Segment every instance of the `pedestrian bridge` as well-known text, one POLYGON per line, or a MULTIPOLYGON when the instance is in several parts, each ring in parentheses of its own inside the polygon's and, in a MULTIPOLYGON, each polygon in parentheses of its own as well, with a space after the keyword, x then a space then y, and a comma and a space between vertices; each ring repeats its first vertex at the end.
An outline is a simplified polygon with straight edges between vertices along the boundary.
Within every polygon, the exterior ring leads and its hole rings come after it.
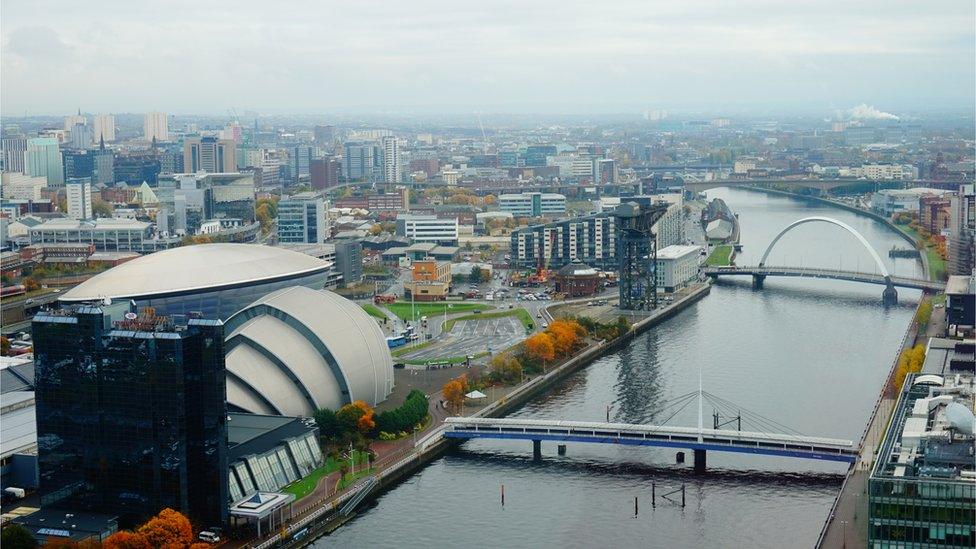
POLYGON ((832 269, 795 267, 785 266, 721 266, 704 268, 702 272, 706 275, 714 278, 734 276, 767 277, 796 277, 832 279, 906 288, 918 289, 926 291, 939 292, 944 291, 945 286, 944 282, 895 276, 885 276, 878 274, 832 269))
POLYGON ((762 432, 617 423, 522 419, 449 417, 445 420, 443 437, 462 439, 512 439, 533 441, 535 459, 541 459, 541 441, 577 442, 688 449, 694 451, 695 472, 704 472, 706 451, 712 451, 855 463, 857 456, 857 448, 852 441, 835 439, 783 434, 770 434, 762 432))

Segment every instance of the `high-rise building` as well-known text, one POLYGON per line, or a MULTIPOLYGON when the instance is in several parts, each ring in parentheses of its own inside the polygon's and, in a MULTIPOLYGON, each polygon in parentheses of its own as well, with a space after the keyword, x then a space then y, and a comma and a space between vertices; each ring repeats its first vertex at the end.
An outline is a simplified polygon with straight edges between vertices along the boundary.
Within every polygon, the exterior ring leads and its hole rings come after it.
POLYGON ((89 178, 80 178, 76 179, 71 179, 66 182, 67 210, 67 214, 69 218, 79 220, 84 220, 92 218, 92 207, 91 182, 89 178))
POLYGON ((27 138, 18 136, 19 137, 6 137, 2 139, 3 159, 3 167, 4 171, 17 172, 25 172, 25 155, 27 148, 27 138))
POLYGON ((566 213, 566 198, 563 194, 532 192, 527 192, 518 194, 503 194, 498 196, 499 211, 510 213, 514 216, 521 217, 555 216, 566 213))
POLYGON ((289 149, 289 159, 292 181, 296 183, 302 179, 308 179, 310 176, 310 163, 315 157, 315 148, 307 146, 297 146, 289 149))
POLYGON ((166 113, 160 112, 149 112, 144 115, 144 138, 148 141, 169 141, 168 126, 168 117, 166 113))
POLYGON ((369 179, 372 175, 376 164, 374 154, 375 147, 372 143, 350 142, 345 144, 343 162, 344 174, 347 181, 351 181, 369 179))
POLYGON ((70 130, 67 146, 76 149, 87 149, 91 146, 93 138, 92 128, 86 124, 79 124, 74 125, 70 130))
POLYGON ((65 180, 79 178, 92 178, 94 171, 94 154, 88 150, 69 150, 62 151, 65 180))
POLYGON ((396 183, 400 181, 402 172, 402 168, 399 141, 398 137, 392 136, 382 137, 383 162, 384 174, 384 181, 389 182, 396 183))
POLYGON ((286 200, 278 201, 278 218, 277 229, 279 241, 286 244, 312 244, 325 242, 331 236, 327 215, 330 203, 317 193, 306 192, 297 194, 286 200))
POLYGON ((312 159, 309 166, 311 185, 314 189, 321 190, 337 186, 339 183, 339 162, 333 155, 325 158, 312 159))
POLYGON ((129 315, 125 300, 114 304, 86 305, 38 314, 33 320, 40 504, 116 514, 125 522, 140 522, 168 506, 203 524, 225 523, 227 516, 228 489, 226 379, 223 324, 218 320, 157 317, 151 309, 129 315))
POLYGON ((976 244, 976 195, 973 184, 962 185, 957 192, 950 197, 950 233, 948 245, 948 270, 950 275, 970 275, 976 267, 976 260, 974 248, 976 244))
POLYGON ((513 232, 511 236, 510 250, 512 266, 519 268, 535 268, 546 264, 550 269, 557 269, 570 263, 580 262, 595 268, 611 270, 617 266, 616 253, 616 219, 613 215, 603 213, 526 227, 513 232))
POLYGON ((360 243, 352 240, 344 240, 335 243, 335 269, 341 273, 344 285, 357 284, 362 280, 362 270, 363 266, 362 255, 362 247, 360 243))
POLYGON ((49 186, 60 186, 64 184, 64 178, 62 158, 57 139, 49 138, 33 138, 28 140, 26 150, 24 154, 24 172, 29 175, 46 177, 49 186))
POLYGON ((402 214, 397 216, 396 223, 396 234, 410 238, 415 242, 431 242, 446 245, 456 245, 458 240, 458 221, 457 217, 447 218, 439 218, 435 215, 424 215, 402 214))
POLYGON ((74 126, 78 124, 87 125, 87 118, 79 113, 76 115, 70 115, 66 117, 65 116, 64 129, 67 133, 73 130, 74 126))
POLYGON ((100 140, 99 150, 94 151, 94 169, 92 177, 92 181, 97 184, 108 184, 114 182, 114 153, 112 150, 105 148, 104 140, 100 140))
POLYGON ((204 137, 186 138, 183 145, 183 168, 188 173, 206 172, 211 173, 232 173, 237 171, 236 154, 236 145, 233 140, 221 139, 208 136, 204 137))
POLYGON ((93 119, 93 142, 99 142, 103 139, 106 143, 115 141, 115 122, 114 115, 110 114, 96 114, 93 119))

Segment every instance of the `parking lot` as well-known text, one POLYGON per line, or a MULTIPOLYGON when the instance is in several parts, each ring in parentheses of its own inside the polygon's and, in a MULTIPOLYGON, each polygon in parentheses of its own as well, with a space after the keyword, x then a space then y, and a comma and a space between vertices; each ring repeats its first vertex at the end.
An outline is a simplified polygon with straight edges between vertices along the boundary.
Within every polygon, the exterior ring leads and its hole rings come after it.
POLYGON ((413 360, 429 360, 434 361, 454 357, 461 357, 478 354, 489 350, 494 353, 517 343, 525 338, 525 330, 519 320, 513 316, 492 319, 460 321, 455 324, 450 332, 442 334, 435 343, 418 351, 403 356, 402 358, 413 360))

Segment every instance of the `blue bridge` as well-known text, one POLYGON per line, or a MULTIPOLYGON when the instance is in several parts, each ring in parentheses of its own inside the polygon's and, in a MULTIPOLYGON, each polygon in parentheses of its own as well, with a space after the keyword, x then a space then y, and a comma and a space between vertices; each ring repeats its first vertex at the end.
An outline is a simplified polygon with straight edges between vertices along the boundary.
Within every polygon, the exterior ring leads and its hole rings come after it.
POLYGON ((695 472, 705 472, 707 451, 727 452, 853 463, 857 460, 858 450, 853 441, 786 434, 770 434, 762 432, 618 423, 523 419, 450 417, 445 420, 443 436, 448 438, 469 439, 479 438, 529 440, 533 441, 534 457, 541 460, 541 441, 596 443, 688 449, 694 452, 695 472))

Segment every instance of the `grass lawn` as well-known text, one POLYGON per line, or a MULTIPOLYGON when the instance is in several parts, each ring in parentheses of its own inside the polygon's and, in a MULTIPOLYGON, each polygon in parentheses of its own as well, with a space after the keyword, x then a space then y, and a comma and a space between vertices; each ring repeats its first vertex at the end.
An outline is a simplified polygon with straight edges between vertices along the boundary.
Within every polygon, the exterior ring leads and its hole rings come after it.
POLYGON ((947 280, 947 262, 943 259, 932 245, 921 236, 918 232, 908 225, 904 225, 894 224, 898 229, 909 236, 916 242, 916 246, 921 245, 929 263, 930 277, 933 280, 947 280))
MULTIPOLYGON (((301 499, 306 496, 312 493, 322 478, 340 469, 344 463, 348 463, 348 460, 336 459, 329 455, 323 465, 315 469, 308 475, 282 488, 283 492, 294 494, 297 500, 301 499)), ((357 450, 356 453, 356 460, 357 464, 366 463, 366 454, 357 450)))
POLYGON ((414 345, 410 346, 406 346, 397 348, 391 351, 391 356, 398 357, 411 352, 415 351, 420 350, 434 343, 437 340, 430 340, 414 345))
POLYGON ((439 302, 435 303, 423 302, 416 303, 412 306, 409 301, 400 301, 387 305, 386 308, 402 319, 405 320, 416 320, 423 316, 430 316, 439 314, 443 315, 446 309, 449 314, 491 309, 492 307, 483 304, 475 303, 449 303, 439 302), (411 319, 411 311, 415 310, 415 317, 411 319))
POLYGON ((354 483, 358 479, 369 475, 375 472, 375 468, 368 468, 370 469, 358 470, 354 473, 348 473, 340 480, 339 485, 339 489, 342 490, 348 487, 354 483))
POLYGON ((729 245, 721 245, 716 247, 706 260, 705 265, 710 267, 717 266, 726 266, 730 265, 730 260, 733 250, 733 246, 729 245))
POLYGON ((482 314, 468 315, 450 319, 443 324, 443 330, 448 331, 452 329, 456 322, 473 320, 499 318, 512 316, 516 316, 526 330, 529 331, 533 328, 534 323, 528 311, 522 308, 514 309, 482 314))
POLYGON ((361 306, 366 313, 371 316, 378 319, 382 320, 387 318, 386 316, 379 308, 372 304, 362 304, 361 306))
MULTIPOLYGON (((410 359, 399 361, 405 364, 416 365, 422 365, 444 362, 455 363, 462 363, 466 360, 467 356, 456 356, 452 357, 431 359, 410 359)), ((488 355, 488 351, 484 351, 471 355, 476 359, 488 355)))

